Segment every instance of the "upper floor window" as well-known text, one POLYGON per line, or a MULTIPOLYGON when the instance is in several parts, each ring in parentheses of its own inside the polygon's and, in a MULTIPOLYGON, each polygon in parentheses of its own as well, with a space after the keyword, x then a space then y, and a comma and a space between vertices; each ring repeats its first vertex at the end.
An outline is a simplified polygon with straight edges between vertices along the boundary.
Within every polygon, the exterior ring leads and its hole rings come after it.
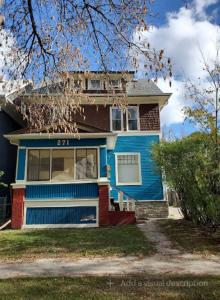
POLYGON ((139 130, 139 119, 138 117, 139 113, 138 106, 130 106, 132 107, 127 107, 127 130, 130 131, 134 131, 132 130, 136 131, 139 130))
POLYGON ((99 80, 90 80, 90 89, 99 90, 101 89, 101 81, 99 80))
POLYGON ((117 107, 112 107, 111 110, 111 130, 114 131, 122 131, 124 130, 124 126, 123 125, 125 122, 126 120, 126 130, 129 131, 138 131, 140 126, 139 125, 139 107, 137 106, 130 106, 126 108, 126 113, 123 113, 122 110, 117 107))
POLYGON ((122 131, 123 129, 123 115, 121 110, 117 107, 112 107, 111 110, 111 117, 112 121, 111 128, 112 126, 112 131, 122 131))

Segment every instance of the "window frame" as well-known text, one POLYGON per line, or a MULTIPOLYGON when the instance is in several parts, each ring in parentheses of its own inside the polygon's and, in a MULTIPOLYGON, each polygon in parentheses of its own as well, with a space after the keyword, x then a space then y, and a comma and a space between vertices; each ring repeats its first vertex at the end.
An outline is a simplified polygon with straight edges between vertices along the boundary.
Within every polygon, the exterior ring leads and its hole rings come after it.
POLYGON ((124 131, 124 123, 123 112, 124 111, 120 110, 121 116, 121 130, 113 130, 113 112, 112 114, 113 109, 119 109, 119 108, 115 106, 111 106, 110 109, 110 130, 114 132, 120 132, 124 131))
POLYGON ((141 166, 141 153, 137 152, 117 152, 119 153, 115 153, 115 174, 116 186, 120 186, 137 185, 142 185, 142 173, 141 166), (137 182, 122 183, 118 181, 118 156, 122 156, 120 155, 137 155, 138 157, 139 176, 139 181, 137 182))
MULTIPOLYGON (((47 180, 43 179, 33 180, 35 181, 31 180, 28 180, 29 175, 28 168, 26 169, 25 176, 25 180, 28 182, 40 182, 49 181, 51 177, 51 153, 50 149, 42 148, 43 149, 35 148, 31 148, 26 151, 27 158, 26 159, 26 166, 28 165, 29 161, 29 151, 35 151, 33 150, 39 151, 39 159, 41 159, 40 150, 44 150, 48 151, 49 150, 49 179, 47 180)), ((40 163, 38 166, 38 178, 40 178, 40 163)))
POLYGON ((102 90, 103 88, 103 81, 100 79, 96 79, 92 78, 94 79, 89 79, 88 82, 88 90, 102 90), (92 85, 92 81, 99 81, 100 83, 100 88, 94 88, 92 85))
POLYGON ((108 85, 109 83, 109 88, 116 89, 121 89, 121 85, 122 85, 121 83, 121 79, 109 79, 108 85), (111 83, 113 81, 118 81, 118 85, 114 86, 116 85, 112 86, 111 83))
POLYGON ((100 147, 98 146, 90 146, 88 147, 84 146, 80 146, 78 147, 26 147, 25 169, 25 176, 24 181, 28 184, 40 184, 44 183, 49 184, 47 183, 54 184, 63 184, 74 183, 85 182, 83 183, 90 182, 98 182, 100 179, 100 147), (74 152, 74 177, 72 181, 58 181, 52 180, 52 150, 73 150, 74 152), (37 181, 28 181, 28 176, 27 178, 28 172, 28 151, 31 150, 49 150, 50 152, 50 178, 49 180, 37 181), (95 179, 76 179, 76 149, 96 149, 97 153, 97 178, 95 179))
POLYGON ((140 120, 139 109, 139 105, 135 105, 137 106, 127 106, 126 109, 126 131, 129 132, 139 132, 140 130, 140 120), (129 111, 128 113, 129 108, 134 108, 136 109, 137 117, 137 129, 133 130, 129 129, 129 121, 128 116, 129 118, 129 111))

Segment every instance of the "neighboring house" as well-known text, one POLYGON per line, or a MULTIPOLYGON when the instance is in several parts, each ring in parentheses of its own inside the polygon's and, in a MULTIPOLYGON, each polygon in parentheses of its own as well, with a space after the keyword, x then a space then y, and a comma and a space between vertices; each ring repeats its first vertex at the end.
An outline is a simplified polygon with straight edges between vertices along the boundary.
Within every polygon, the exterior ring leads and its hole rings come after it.
MULTIPOLYGON (((118 208, 117 200, 122 210, 123 200, 129 205, 129 201, 135 204, 136 217, 140 218, 166 216, 168 212, 167 204, 164 199, 162 179, 161 174, 157 172, 151 156, 152 143, 158 143, 160 138, 160 111, 167 102, 171 95, 162 92, 152 81, 143 80, 133 81, 134 72, 111 72, 108 80, 103 72, 93 72, 89 75, 82 72, 73 72, 72 76, 76 79, 76 84, 82 89, 84 93, 96 100, 94 104, 84 103, 85 119, 79 115, 74 115, 73 122, 77 123, 80 134, 80 139, 75 138, 74 134, 68 133, 51 133, 32 131, 28 128, 6 135, 7 139, 18 146, 17 172, 13 190, 12 228, 31 227, 69 227, 96 226, 135 223, 135 211, 115 211, 113 207, 118 208), (127 96, 127 106, 125 112, 112 105, 115 94, 122 95, 126 92, 127 96)), ((47 88, 39 88, 19 98, 26 100, 34 96, 41 97, 46 96, 47 88)), ((51 93, 55 87, 51 86, 51 93)), ((135 208, 130 206, 130 210, 135 208)))
MULTIPOLYGON (((7 216, 10 216, 10 207, 11 201, 10 188, 10 184, 15 181, 15 176, 17 153, 17 147, 9 142, 3 135, 7 134, 12 131, 20 129, 24 124, 24 123, 20 115, 16 110, 13 104, 13 99, 15 99, 19 93, 24 91, 30 83, 26 81, 15 82, 11 81, 4 81, 1 77, 0 82, 0 170, 4 172, 2 180, 9 187, 0 189, 0 197, 7 197, 7 216)), ((0 202, 0 206, 5 205, 3 202, 0 202)))

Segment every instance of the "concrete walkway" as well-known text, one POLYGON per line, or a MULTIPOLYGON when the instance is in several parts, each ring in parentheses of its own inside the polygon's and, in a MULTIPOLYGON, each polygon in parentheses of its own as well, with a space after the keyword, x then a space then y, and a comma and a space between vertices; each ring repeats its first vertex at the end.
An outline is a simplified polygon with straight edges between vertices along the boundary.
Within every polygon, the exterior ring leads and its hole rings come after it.
POLYGON ((50 259, 38 260, 34 262, 24 263, 0 263, 0 279, 19 277, 66 276, 71 276, 94 275, 98 276, 111 275, 139 274, 143 273, 154 274, 175 274, 220 275, 220 257, 205 258, 197 257, 194 255, 184 255, 169 257, 171 258, 155 255, 155 256, 139 259, 136 257, 110 258, 99 258, 89 259, 85 258, 77 260, 60 260, 50 259))

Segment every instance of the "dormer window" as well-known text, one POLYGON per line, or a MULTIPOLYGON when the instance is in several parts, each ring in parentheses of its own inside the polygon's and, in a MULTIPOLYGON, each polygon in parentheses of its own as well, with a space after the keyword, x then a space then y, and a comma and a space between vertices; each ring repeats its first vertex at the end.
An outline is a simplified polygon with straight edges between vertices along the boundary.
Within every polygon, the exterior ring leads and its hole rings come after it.
POLYGON ((121 80, 117 79, 115 80, 110 80, 109 83, 110 88, 116 89, 120 89, 121 86, 120 81, 121 80))
POLYGON ((90 89, 96 90, 100 90, 101 88, 101 81, 99 80, 90 80, 90 89))
POLYGON ((139 111, 138 106, 131 106, 126 108, 128 109, 126 110, 127 114, 127 131, 135 131, 139 130, 139 120, 138 115, 139 117, 139 111))
POLYGON ((111 110, 111 119, 112 121, 111 126, 111 130, 114 131, 122 131, 123 129, 123 115, 121 110, 117 107, 112 107, 111 110))

